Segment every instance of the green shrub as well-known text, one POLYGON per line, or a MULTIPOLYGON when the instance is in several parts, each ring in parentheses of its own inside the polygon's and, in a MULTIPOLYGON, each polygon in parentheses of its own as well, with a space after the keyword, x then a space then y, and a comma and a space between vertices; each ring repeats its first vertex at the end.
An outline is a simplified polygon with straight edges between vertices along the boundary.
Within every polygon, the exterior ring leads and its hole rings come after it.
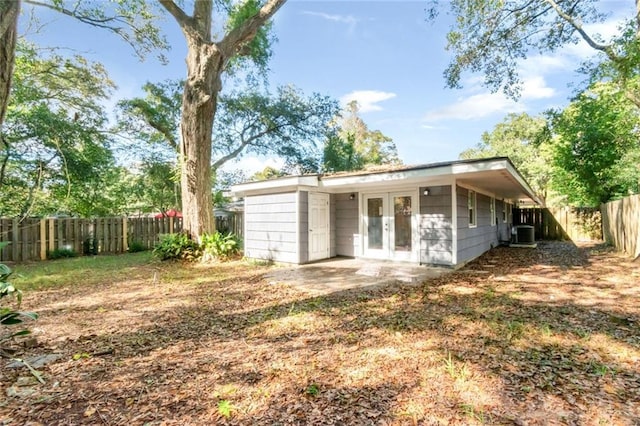
POLYGON ((204 256, 204 260, 215 259, 227 259, 239 253, 240 249, 240 240, 236 235, 231 233, 227 234, 217 233, 203 235, 202 240, 202 248, 204 256))
POLYGON ((65 258, 70 258, 77 257, 77 254, 73 249, 69 248, 58 248, 47 253, 47 258, 51 260, 53 260, 65 258))
MULTIPOLYGON (((29 329, 5 331, 7 327, 23 323, 27 319, 35 320, 38 316, 37 313, 18 311, 22 300, 22 292, 16 288, 9 282, 9 278, 12 274, 12 270, 7 266, 0 263, 0 301, 3 301, 0 305, 0 326, 3 326, 0 330, 0 343, 17 336, 23 336, 30 333, 29 329), (6 300, 10 298, 15 302, 6 305, 6 300)), ((1 250, 7 243, 0 243, 1 250)))
POLYGON ((136 241, 135 240, 128 243, 128 251, 129 253, 133 253, 140 252, 148 250, 148 249, 142 242, 136 241))
POLYGON ((188 235, 181 233, 175 234, 167 234, 161 235, 159 243, 154 246, 153 253, 154 255, 161 260, 168 260, 173 259, 177 260, 194 261, 200 258, 202 253, 199 244, 195 241, 191 240, 188 235))

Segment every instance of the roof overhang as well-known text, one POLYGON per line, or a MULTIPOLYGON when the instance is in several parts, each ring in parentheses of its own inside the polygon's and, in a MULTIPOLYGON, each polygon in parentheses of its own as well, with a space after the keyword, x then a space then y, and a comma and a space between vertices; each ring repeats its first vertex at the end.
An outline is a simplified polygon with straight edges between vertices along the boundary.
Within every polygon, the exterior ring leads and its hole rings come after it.
POLYGON ((243 197, 249 195, 267 194, 270 193, 295 191, 303 187, 315 188, 319 185, 318 175, 306 175, 304 176, 288 176, 280 178, 260 181, 250 182, 234 185, 232 186, 231 191, 232 194, 237 197, 243 197))
POLYGON ((503 199, 520 200, 531 200, 540 205, 540 201, 508 158, 499 157, 480 160, 468 160, 402 168, 387 171, 346 173, 331 175, 294 176, 264 181, 244 183, 232 187, 232 194, 240 197, 252 195, 308 189, 316 189, 324 192, 335 193, 388 190, 410 186, 424 186, 449 185, 454 182, 503 199))

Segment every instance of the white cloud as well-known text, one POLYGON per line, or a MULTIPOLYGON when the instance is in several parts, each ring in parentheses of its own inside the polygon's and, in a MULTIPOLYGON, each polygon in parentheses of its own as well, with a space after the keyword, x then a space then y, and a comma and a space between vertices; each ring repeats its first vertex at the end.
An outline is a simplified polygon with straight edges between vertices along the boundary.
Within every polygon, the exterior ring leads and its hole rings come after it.
POLYGON ((475 94, 459 100, 455 103, 428 111, 424 118, 424 122, 431 123, 446 120, 471 120, 483 118, 495 114, 502 114, 522 112, 526 110, 525 101, 530 100, 548 99, 555 95, 555 90, 547 85, 542 76, 536 76, 526 79, 523 83, 520 100, 517 102, 507 97, 501 93, 492 93, 486 92, 475 94))
POLYGON ((254 156, 244 156, 239 159, 225 164, 222 168, 222 170, 230 171, 234 171, 239 169, 244 171, 247 177, 249 177, 257 172, 264 170, 267 167, 272 167, 277 170, 279 170, 284 166, 285 162, 282 158, 261 158, 254 156))
POLYGON ((528 57, 528 58, 520 63, 520 67, 522 74, 526 76, 541 75, 551 72, 566 70, 571 71, 576 68, 576 63, 570 60, 566 55, 560 54, 551 54, 549 55, 536 55, 528 57))
POLYGON ((462 99, 457 102, 430 111, 425 115, 424 120, 428 122, 435 122, 445 120, 469 120, 482 118, 497 113, 506 113, 523 111, 523 107, 499 93, 482 93, 462 99))
POLYGON ((302 14, 319 17, 331 21, 341 23, 345 23, 349 25, 356 25, 360 20, 351 15, 347 15, 329 14, 323 12, 307 11, 303 11, 302 14))
POLYGON ((547 86, 546 82, 543 76, 539 75, 525 79, 522 86, 521 97, 522 101, 530 100, 545 99, 552 98, 556 93, 555 89, 551 87, 547 86))
POLYGON ((341 97, 340 100, 341 105, 345 106, 350 102, 354 100, 358 102, 360 112, 363 113, 374 111, 379 111, 383 109, 378 103, 391 99, 397 96, 396 93, 373 90, 362 90, 360 91, 353 91, 341 97))
POLYGON ((357 25, 361 20, 351 15, 327 14, 329 13, 310 11, 303 11, 302 14, 311 16, 318 17, 325 20, 337 23, 345 24, 348 26, 348 30, 349 34, 353 34, 357 25))

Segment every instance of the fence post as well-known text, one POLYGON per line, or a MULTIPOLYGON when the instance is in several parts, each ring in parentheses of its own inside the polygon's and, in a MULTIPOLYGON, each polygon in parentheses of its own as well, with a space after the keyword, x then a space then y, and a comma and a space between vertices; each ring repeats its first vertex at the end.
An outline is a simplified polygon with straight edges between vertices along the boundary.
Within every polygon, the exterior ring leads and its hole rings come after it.
POLYGON ((169 218, 169 234, 173 234, 174 232, 174 218, 175 217, 171 216, 169 218))
POLYGON ((46 229, 47 231, 46 224, 46 219, 41 219, 40 222, 40 259, 42 260, 46 260, 47 256, 47 252, 46 229))
POLYGON ((128 220, 127 216, 124 216, 122 220, 122 230, 123 228, 122 234, 123 242, 122 246, 123 252, 128 252, 128 220))

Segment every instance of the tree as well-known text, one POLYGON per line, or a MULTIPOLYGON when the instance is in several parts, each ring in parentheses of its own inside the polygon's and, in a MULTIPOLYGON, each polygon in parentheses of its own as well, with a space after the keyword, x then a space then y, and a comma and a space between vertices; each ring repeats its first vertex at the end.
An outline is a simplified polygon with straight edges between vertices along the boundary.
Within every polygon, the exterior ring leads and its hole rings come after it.
POLYGON ((385 164, 400 164, 395 144, 392 139, 386 136, 378 130, 370 130, 366 124, 358 114, 359 110, 357 101, 352 101, 347 106, 347 115, 339 117, 335 120, 333 133, 329 134, 325 143, 323 155, 323 169, 330 172, 341 171, 360 170, 369 166, 385 164))
POLYGON ((609 83, 599 83, 582 93, 565 109, 552 115, 551 128, 553 139, 554 173, 552 179, 553 186, 564 195, 570 204, 596 206, 602 203, 634 193, 640 193, 640 171, 638 167, 640 156, 640 119, 635 106, 616 85, 609 83))
MULTIPOLYGON (((609 42, 602 41, 596 34, 590 34, 584 29, 585 24, 603 21, 606 16, 600 2, 593 0, 507 0, 497 3, 490 0, 452 0, 449 5, 456 20, 447 36, 447 49, 454 51, 454 58, 444 73, 449 87, 459 87, 462 73, 466 70, 484 73, 484 84, 493 91, 502 90, 511 97, 518 97, 521 82, 518 71, 518 62, 534 52, 554 51, 562 46, 582 39, 593 49, 604 57, 609 64, 607 68, 618 82, 626 87, 640 71, 640 51, 638 42, 640 37, 640 3, 636 2, 637 13, 628 19, 619 36, 609 42)), ((640 107, 640 101, 635 94, 636 82, 626 92, 640 107)), ((429 10, 429 18, 437 17, 438 3, 434 0, 429 10)))
POLYGON ((87 62, 83 57, 63 58, 54 52, 43 58, 34 45, 19 44, 16 60, 12 91, 3 130, 4 145, 0 155, 0 215, 24 217, 35 214, 49 214, 61 209, 71 209, 73 196, 86 194, 87 184, 99 182, 98 178, 115 165, 107 137, 103 130, 106 121, 101 103, 108 96, 113 85, 100 64, 87 62))
MULTIPOLYGON (((181 180, 185 231, 198 241, 201 234, 214 231, 215 226, 211 209, 211 167, 212 129, 216 114, 219 94, 222 88, 222 75, 247 58, 264 69, 270 55, 269 20, 287 0, 246 0, 242 2, 203 0, 193 1, 193 13, 189 16, 174 0, 160 0, 160 4, 176 21, 181 28, 187 44, 187 78, 184 88, 180 132, 181 180), (218 29, 224 34, 220 40, 212 40, 212 30, 214 4, 222 25, 218 29)), ((29 3, 51 8, 95 26, 110 30, 119 35, 142 53, 163 44, 157 29, 153 24, 154 15, 149 4, 142 0, 120 0, 106 5, 100 2, 76 3, 72 9, 65 8, 62 0, 29 1, 29 3)), ((0 99, 0 104, 6 103, 6 99, 0 99)))
MULTIPOLYGON (((212 211, 211 180, 212 137, 218 104, 218 97, 222 87, 222 76, 233 64, 233 59, 239 57, 249 57, 259 64, 265 64, 269 56, 267 22, 287 0, 249 0, 234 3, 228 10, 226 21, 223 26, 223 36, 219 41, 212 40, 213 0, 202 0, 194 2, 192 15, 188 15, 177 3, 171 0, 160 0, 161 5, 173 16, 181 28, 187 43, 187 77, 184 89, 180 129, 181 133, 180 153, 181 159, 181 176, 183 211, 183 229, 194 239, 199 240, 202 233, 212 233, 215 229, 212 211)), ((214 2, 227 7, 230 2, 214 2)), ((224 11, 218 9, 217 14, 222 15, 224 11)))
POLYGON ((344 139, 336 134, 333 134, 328 136, 324 149, 323 156, 323 169, 330 172, 360 170, 364 168, 364 158, 356 153, 355 142, 355 134, 347 134, 344 139))
POLYGON ((145 96, 141 98, 126 99, 118 102, 116 111, 118 124, 116 131, 121 135, 127 135, 132 142, 127 145, 129 149, 139 151, 139 157, 149 157, 149 153, 156 161, 160 158, 166 161, 175 161, 180 149, 179 144, 179 127, 184 81, 176 80, 168 80, 158 83, 146 83, 142 88, 145 96))
POLYGON ((533 117, 525 113, 520 114, 510 114, 490 132, 484 132, 481 137, 483 141, 474 147, 463 151, 460 155, 460 159, 486 158, 500 156, 509 157, 531 186, 541 200, 546 200, 548 193, 548 187, 551 171, 546 140, 547 136, 547 123, 544 117, 533 117))
POLYGON ((255 172, 249 179, 251 181, 261 181, 266 180, 273 179, 285 176, 285 173, 270 166, 266 166, 262 171, 255 172))
POLYGON ((314 94, 307 98, 299 90, 292 86, 285 86, 277 89, 275 96, 255 91, 250 91, 237 94, 221 96, 219 113, 214 128, 214 137, 216 144, 213 150, 215 157, 212 163, 214 170, 241 154, 248 153, 263 155, 271 154, 283 158, 291 167, 297 165, 304 166, 309 158, 315 156, 316 145, 326 134, 327 126, 331 119, 338 111, 338 105, 336 101, 326 96, 314 94))
MULTIPOLYGON (((317 171, 317 164, 307 164, 316 154, 316 145, 325 135, 328 123, 338 111, 338 103, 329 97, 316 94, 307 97, 292 85, 277 88, 275 95, 254 87, 233 93, 220 95, 212 137, 216 143, 212 146, 211 165, 214 173, 226 163, 247 153, 278 156, 285 160, 289 169, 296 168, 317 171)), ((155 146, 164 145, 168 157, 170 151, 176 154, 179 124, 179 112, 181 107, 180 82, 165 81, 159 84, 147 83, 144 88, 147 96, 119 102, 121 129, 127 129, 132 140, 144 140, 155 146)))
MULTIPOLYGON (((0 130, 4 121, 10 90, 14 64, 15 48, 17 37, 17 21, 20 10, 20 1, 4 1, 0 3, 0 130)), ((3 142, 1 139, 2 134, 0 133, 0 148, 3 148, 3 142)))
MULTIPOLYGON (((143 0, 128 0, 104 2, 74 2, 73 8, 66 8, 64 0, 25 0, 25 3, 54 10, 78 20, 89 25, 107 30, 119 36, 128 43, 141 58, 153 50, 167 48, 166 40, 160 35, 159 30, 154 24, 156 17, 152 6, 143 0)), ((0 149, 3 149, 2 127, 6 109, 9 101, 17 36, 17 23, 22 1, 18 0, 0 1, 0 149)))
POLYGON ((179 171, 174 162, 152 161, 147 160, 141 165, 140 172, 136 179, 134 191, 138 200, 136 204, 139 210, 146 212, 155 212, 159 211, 164 213, 171 209, 180 209, 180 198, 179 171))

